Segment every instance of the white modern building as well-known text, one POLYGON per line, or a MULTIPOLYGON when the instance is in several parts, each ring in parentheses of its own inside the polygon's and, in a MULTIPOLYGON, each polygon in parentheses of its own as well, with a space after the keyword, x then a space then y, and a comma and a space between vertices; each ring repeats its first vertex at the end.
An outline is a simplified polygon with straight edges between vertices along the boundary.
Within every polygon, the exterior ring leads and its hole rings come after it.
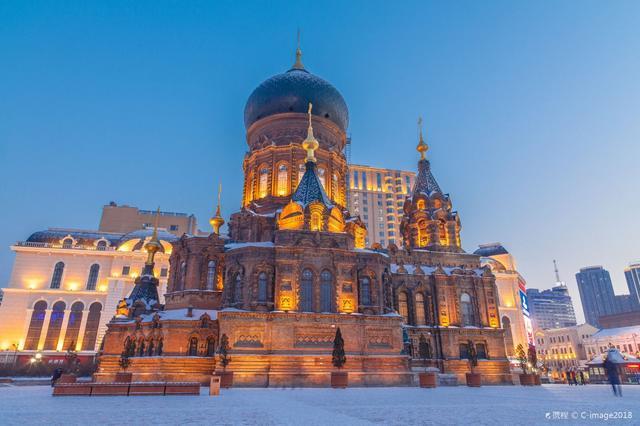
POLYGON ((498 300, 501 325, 505 330, 505 343, 507 355, 511 357, 515 357, 515 350, 520 344, 526 352, 530 344, 534 344, 533 329, 527 304, 526 289, 526 281, 517 270, 515 258, 507 251, 501 243, 482 244, 474 253, 481 256, 482 265, 490 267, 496 278, 496 284, 498 291, 498 300))
MULTIPOLYGON (((5 351, 0 360, 7 360, 10 353, 14 362, 23 357, 31 357, 36 354, 43 359, 61 357, 70 348, 79 351, 80 356, 92 356, 99 347, 108 322, 114 314, 119 300, 127 296, 133 287, 135 279, 142 270, 146 257, 143 247, 153 232, 151 227, 128 233, 118 233, 55 228, 34 233, 24 241, 18 242, 10 247, 15 253, 15 261, 8 285, 4 289, 4 298, 0 310, 0 351, 5 351)), ((171 243, 179 238, 164 229, 158 229, 163 249, 156 257, 157 272, 160 280, 159 295, 165 293, 169 265, 168 259, 172 249, 171 243)))
POLYGON ((601 354, 606 353, 609 347, 613 347, 624 353, 640 356, 640 325, 631 326, 603 329, 599 330, 588 338, 585 342, 587 353, 591 359, 601 354))

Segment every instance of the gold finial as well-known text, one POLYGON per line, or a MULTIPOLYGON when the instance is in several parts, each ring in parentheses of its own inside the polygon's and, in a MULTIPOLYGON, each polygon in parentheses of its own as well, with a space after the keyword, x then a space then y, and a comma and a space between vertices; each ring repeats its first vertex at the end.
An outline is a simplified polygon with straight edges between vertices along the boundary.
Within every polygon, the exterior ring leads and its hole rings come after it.
POLYGON ((312 114, 311 116, 312 108, 312 104, 313 103, 309 102, 308 107, 308 120, 309 122, 307 138, 302 142, 302 147, 307 151, 307 155, 306 162, 316 162, 316 159, 314 155, 314 151, 319 147, 319 142, 315 138, 313 134, 312 121, 312 114))
POLYGON ((304 66, 301 59, 302 57, 302 52, 300 46, 300 31, 298 28, 297 35, 297 42, 296 55, 296 59, 294 64, 292 68, 295 69, 304 69, 304 66))
POLYGON ((153 233, 151 237, 144 247, 148 254, 148 257, 146 263, 148 265, 153 265, 155 253, 163 247, 158 239, 158 222, 160 214, 160 209, 158 206, 154 223, 154 228, 153 233))
POLYGON ((222 186, 220 182, 218 190, 218 201, 216 211, 214 217, 210 218, 209 222, 215 234, 219 235, 220 228, 225 222, 221 215, 221 198, 222 186))
POLYGON ((419 142, 416 148, 416 149, 420 154, 420 159, 423 160, 425 159, 425 153, 428 151, 429 147, 424 141, 423 136, 422 124, 423 122, 421 115, 418 119, 419 137, 419 142))

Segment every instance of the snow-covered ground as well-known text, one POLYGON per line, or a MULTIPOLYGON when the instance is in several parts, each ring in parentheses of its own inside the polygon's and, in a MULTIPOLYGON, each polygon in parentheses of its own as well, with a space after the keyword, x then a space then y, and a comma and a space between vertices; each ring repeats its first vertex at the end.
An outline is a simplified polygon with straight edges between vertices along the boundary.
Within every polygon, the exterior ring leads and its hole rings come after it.
POLYGON ((338 425, 342 426, 375 424, 394 425, 450 425, 454 424, 488 425, 619 424, 640 424, 640 386, 623 386, 623 398, 615 398, 607 385, 592 385, 581 387, 570 387, 566 385, 545 385, 531 388, 512 386, 469 388, 463 386, 432 389, 406 388, 351 388, 344 390, 322 389, 224 389, 220 397, 208 397, 208 389, 202 388, 202 396, 76 397, 51 397, 51 388, 42 386, 0 387, 0 425, 60 424, 109 425, 158 425, 163 424, 198 425, 202 424, 223 425, 338 425), (602 420, 606 412, 611 417, 616 413, 630 412, 633 418, 602 420), (589 414, 597 417, 589 420, 589 414))

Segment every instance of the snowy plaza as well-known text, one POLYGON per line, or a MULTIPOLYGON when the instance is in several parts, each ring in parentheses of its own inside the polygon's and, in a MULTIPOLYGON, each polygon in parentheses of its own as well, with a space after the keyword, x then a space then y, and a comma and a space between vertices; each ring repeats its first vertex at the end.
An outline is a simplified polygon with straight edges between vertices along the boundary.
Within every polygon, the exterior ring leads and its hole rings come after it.
POLYGON ((113 425, 127 423, 200 425, 204 424, 227 425, 363 425, 371 424, 392 425, 429 425, 478 424, 482 425, 599 424, 640 424, 636 416, 640 416, 640 386, 624 386, 622 398, 615 398, 607 385, 572 387, 565 385, 544 385, 540 387, 500 386, 485 386, 481 388, 468 388, 464 386, 423 389, 410 387, 386 388, 352 388, 337 390, 323 388, 287 389, 225 389, 219 397, 208 397, 207 388, 202 388, 201 396, 79 397, 51 397, 51 388, 44 386, 13 386, 0 388, 0 423, 4 425, 61 424, 98 424, 113 425))

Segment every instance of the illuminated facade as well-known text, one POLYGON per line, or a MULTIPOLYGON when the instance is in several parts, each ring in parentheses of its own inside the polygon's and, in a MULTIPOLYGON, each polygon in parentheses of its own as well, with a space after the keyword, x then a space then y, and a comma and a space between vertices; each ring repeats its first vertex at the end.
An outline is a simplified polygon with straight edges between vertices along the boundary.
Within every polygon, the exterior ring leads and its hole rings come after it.
POLYGON ((402 237, 399 229, 403 214, 404 202, 415 182, 415 172, 370 167, 350 164, 348 168, 348 208, 352 215, 361 217, 367 228, 366 246, 370 247, 377 243, 386 248, 388 244, 402 245, 402 237))
POLYGON ((588 324, 582 324, 575 326, 551 329, 537 330, 535 334, 536 346, 537 355, 554 378, 560 377, 561 373, 569 369, 586 368, 586 363, 594 357, 587 353, 585 344, 589 338, 598 332, 598 329, 588 324))
POLYGON ((481 262, 483 266, 489 267, 495 276, 498 295, 499 310, 501 325, 505 332, 505 342, 507 355, 511 358, 515 356, 517 346, 522 345, 526 352, 529 344, 535 344, 533 330, 526 293, 526 282, 517 270, 515 259, 500 243, 482 244, 474 253, 482 257, 481 262))
POLYGON ((118 302, 115 318, 109 322, 97 378, 110 379, 119 371, 118 361, 123 351, 133 356, 129 370, 136 380, 198 380, 206 383, 216 367, 215 351, 222 336, 228 336, 234 383, 240 386, 325 386, 330 382, 332 341, 338 326, 344 339, 350 383, 357 385, 406 385, 416 383, 411 366, 417 350, 412 344, 423 335, 429 343, 428 363, 463 380, 468 369, 469 341, 476 347, 480 360, 476 371, 483 372, 485 383, 511 382, 498 310, 496 280, 490 269, 481 267, 480 256, 463 252, 460 240, 460 221, 449 198, 436 183, 425 156, 426 146, 421 135, 418 147, 421 156, 415 183, 403 201, 399 232, 404 236, 404 250, 395 246, 366 248, 366 223, 347 209, 347 167, 344 153, 348 115, 347 103, 332 85, 303 68, 299 49, 293 68, 265 81, 253 91, 245 107, 246 140, 249 149, 243 161, 244 183, 241 209, 230 217, 228 239, 218 233, 223 220, 218 210, 210 222, 214 231, 210 236, 183 236, 173 244, 164 306, 159 301, 159 284, 154 275, 157 243, 153 237, 144 245, 149 255, 131 293, 118 302))
MULTIPOLYGON (((26 241, 18 242, 10 248, 15 252, 15 261, 8 285, 4 290, 4 300, 0 308, 0 350, 10 351, 24 361, 39 352, 44 359, 62 357, 67 349, 71 348, 80 352, 81 357, 93 356, 100 345, 108 322, 115 311, 118 300, 131 291, 135 277, 141 273, 146 254, 142 249, 143 242, 151 235, 151 229, 142 229, 127 234, 54 228, 32 234, 26 241)), ((178 238, 161 229, 162 249, 157 258, 161 293, 165 290, 169 266, 168 259, 171 252, 171 242, 178 238)))

